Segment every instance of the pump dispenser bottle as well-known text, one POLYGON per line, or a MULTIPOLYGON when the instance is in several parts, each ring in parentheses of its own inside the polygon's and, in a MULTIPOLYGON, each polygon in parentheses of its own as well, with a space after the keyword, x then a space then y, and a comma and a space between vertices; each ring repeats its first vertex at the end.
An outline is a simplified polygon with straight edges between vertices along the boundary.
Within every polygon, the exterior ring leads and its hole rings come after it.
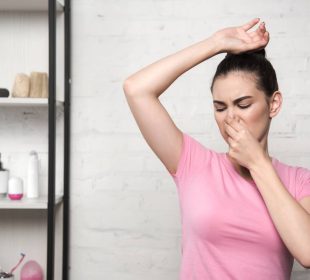
POLYGON ((8 189, 9 171, 3 168, 2 162, 1 159, 1 152, 0 154, 0 198, 5 198, 7 194, 8 190, 8 189))

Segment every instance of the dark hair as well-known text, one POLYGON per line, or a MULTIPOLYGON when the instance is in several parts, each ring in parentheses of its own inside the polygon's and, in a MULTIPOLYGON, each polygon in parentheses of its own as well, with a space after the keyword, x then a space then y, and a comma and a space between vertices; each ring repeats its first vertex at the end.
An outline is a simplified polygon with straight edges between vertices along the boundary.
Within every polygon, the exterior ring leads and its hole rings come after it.
POLYGON ((242 71, 255 74, 256 82, 257 89, 262 90, 265 94, 268 97, 272 96, 273 93, 278 90, 278 84, 276 74, 274 69, 272 65, 266 57, 265 49, 261 49, 261 50, 249 53, 233 54, 228 53, 224 59, 219 63, 212 81, 211 88, 211 93, 213 90, 213 86, 216 79, 220 76, 225 76, 229 73, 233 71, 242 71))

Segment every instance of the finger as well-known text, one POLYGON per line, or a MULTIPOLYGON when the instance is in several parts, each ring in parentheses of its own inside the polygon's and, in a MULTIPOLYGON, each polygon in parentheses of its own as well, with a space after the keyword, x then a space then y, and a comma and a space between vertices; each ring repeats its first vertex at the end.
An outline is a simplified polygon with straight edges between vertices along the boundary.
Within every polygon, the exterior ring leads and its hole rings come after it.
POLYGON ((262 40, 263 38, 264 40, 264 37, 267 31, 264 25, 260 25, 255 31, 248 33, 249 37, 251 38, 253 42, 262 40))
POLYGON ((238 117, 236 117, 235 121, 236 119, 235 125, 235 129, 239 132, 244 129, 246 128, 244 121, 240 118, 238 117))
POLYGON ((229 135, 227 139, 228 142, 230 147, 233 145, 234 141, 229 135))
POLYGON ((269 33, 267 30, 264 34, 264 39, 267 43, 267 45, 270 39, 269 34, 269 33))
POLYGON ((258 18, 254 18, 256 19, 253 19, 247 23, 241 26, 241 28, 245 31, 249 30, 251 28, 256 24, 258 23, 260 19, 258 18))
POLYGON ((263 22, 259 25, 258 30, 261 34, 264 34, 266 30, 265 22, 263 22))
POLYGON ((248 44, 247 47, 249 49, 255 51, 262 48, 266 48, 264 47, 268 44, 269 40, 269 33, 265 33, 264 36, 264 37, 254 40, 253 41, 253 42, 248 44))
POLYGON ((243 128, 240 123, 240 119, 237 117, 232 118, 230 117, 226 117, 228 118, 224 121, 228 124, 237 132, 239 132, 242 128, 243 130, 243 128))
POLYGON ((227 135, 233 139, 236 139, 238 134, 238 133, 233 127, 226 123, 224 125, 226 133, 229 134, 227 135))

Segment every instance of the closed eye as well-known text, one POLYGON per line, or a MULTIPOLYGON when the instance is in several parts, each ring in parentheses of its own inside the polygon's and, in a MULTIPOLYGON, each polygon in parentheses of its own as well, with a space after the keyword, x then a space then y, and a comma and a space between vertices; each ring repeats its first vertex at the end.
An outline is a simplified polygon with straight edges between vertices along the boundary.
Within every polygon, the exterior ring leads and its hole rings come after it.
POLYGON ((251 104, 246 105, 242 105, 238 104, 238 107, 242 109, 245 109, 251 106, 251 104))
MULTIPOLYGON (((250 104, 246 105, 242 105, 238 104, 237 106, 241 109, 245 109, 250 107, 252 105, 250 104)), ((223 108, 216 108, 214 109, 218 112, 221 112, 225 110, 227 108, 225 107, 223 108)))

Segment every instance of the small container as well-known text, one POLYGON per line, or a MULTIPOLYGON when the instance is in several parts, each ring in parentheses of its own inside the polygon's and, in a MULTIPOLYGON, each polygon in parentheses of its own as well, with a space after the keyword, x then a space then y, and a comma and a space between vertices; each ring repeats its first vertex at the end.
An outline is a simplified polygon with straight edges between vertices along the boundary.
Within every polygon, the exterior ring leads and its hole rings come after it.
POLYGON ((8 197, 12 200, 20 200, 23 196, 23 181, 21 178, 17 177, 12 177, 9 179, 8 190, 8 197))
POLYGON ((8 189, 9 171, 3 168, 3 166, 1 160, 1 153, 0 156, 0 199, 2 196, 2 198, 6 197, 8 190, 8 189))
POLYGON ((0 279, 13 280, 14 280, 14 275, 10 273, 0 272, 0 279))
POLYGON ((5 98, 9 97, 9 93, 8 89, 4 88, 0 88, 0 98, 5 98))

